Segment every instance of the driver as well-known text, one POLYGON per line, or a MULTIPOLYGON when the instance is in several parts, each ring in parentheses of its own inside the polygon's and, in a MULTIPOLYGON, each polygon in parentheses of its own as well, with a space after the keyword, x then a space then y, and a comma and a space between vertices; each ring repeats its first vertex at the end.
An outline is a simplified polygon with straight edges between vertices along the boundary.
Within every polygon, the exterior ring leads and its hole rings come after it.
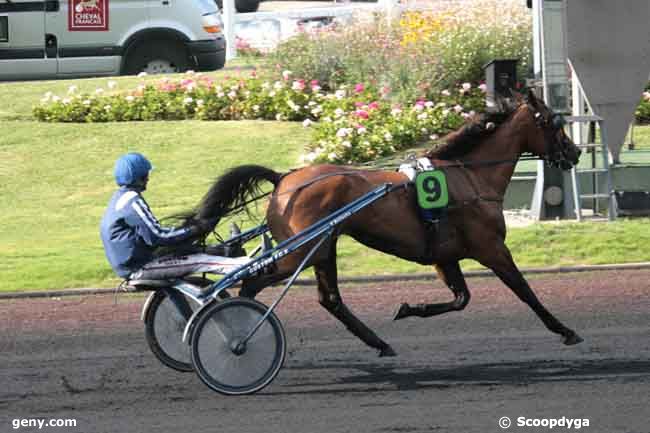
POLYGON ((249 257, 231 258, 200 253, 181 256, 166 256, 154 259, 154 248, 161 246, 176 246, 205 235, 214 229, 217 219, 199 220, 193 225, 181 228, 163 227, 155 217, 141 194, 146 189, 149 178, 149 173, 153 168, 150 162, 141 153, 129 153, 119 158, 115 163, 114 176, 119 188, 113 195, 101 221, 100 233, 106 256, 116 274, 125 279, 165 279, 179 277, 190 274, 206 272, 224 274, 249 262, 249 257))

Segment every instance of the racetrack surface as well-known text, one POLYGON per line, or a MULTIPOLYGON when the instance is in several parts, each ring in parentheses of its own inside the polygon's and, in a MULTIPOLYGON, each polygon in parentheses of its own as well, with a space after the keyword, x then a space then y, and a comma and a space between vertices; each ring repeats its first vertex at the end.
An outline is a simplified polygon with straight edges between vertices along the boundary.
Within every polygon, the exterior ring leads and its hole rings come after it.
MULTIPOLYGON (((399 352, 396 358, 378 358, 375 352, 363 345, 317 304, 315 288, 294 288, 277 311, 288 335, 288 353, 284 368, 270 386, 254 396, 224 397, 209 390, 194 374, 178 373, 161 365, 147 348, 139 315, 144 295, 101 296, 0 301, 0 324, 4 330, 0 339, 0 432, 40 430, 26 428, 12 429, 13 418, 77 419, 77 428, 42 428, 42 432, 124 433, 129 432, 438 432, 499 432, 498 419, 508 415, 513 423, 508 432, 563 431, 567 428, 517 427, 517 418, 589 418, 589 425, 580 431, 650 433, 650 271, 627 271, 535 276, 529 281, 544 304, 566 325, 576 330, 586 341, 578 346, 566 347, 504 286, 494 277, 468 280, 473 297, 467 310, 427 319, 412 318, 393 323, 391 315, 400 302, 449 301, 452 295, 439 280, 431 283, 383 283, 341 288, 345 303, 399 352)), ((279 289, 270 289, 258 298, 269 305, 279 289)))

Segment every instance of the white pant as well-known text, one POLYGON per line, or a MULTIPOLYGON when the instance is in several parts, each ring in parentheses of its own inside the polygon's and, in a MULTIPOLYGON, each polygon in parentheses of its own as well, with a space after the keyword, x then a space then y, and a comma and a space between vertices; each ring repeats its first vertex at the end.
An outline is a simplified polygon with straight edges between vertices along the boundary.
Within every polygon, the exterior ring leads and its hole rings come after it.
POLYGON ((246 256, 233 258, 198 253, 184 256, 175 256, 171 255, 158 258, 146 264, 139 270, 131 274, 130 279, 148 279, 152 280, 176 278, 191 274, 201 273, 226 274, 250 262, 252 260, 246 256))

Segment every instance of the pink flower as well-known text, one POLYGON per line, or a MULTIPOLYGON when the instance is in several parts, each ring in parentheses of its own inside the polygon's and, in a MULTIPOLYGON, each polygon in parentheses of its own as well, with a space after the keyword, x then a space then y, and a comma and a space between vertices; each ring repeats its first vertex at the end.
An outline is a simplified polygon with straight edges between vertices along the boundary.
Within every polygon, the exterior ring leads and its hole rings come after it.
POLYGON ((312 86, 317 86, 319 85, 319 81, 315 79, 313 81, 312 79, 310 83, 311 85, 312 86))
POLYGON ((305 81, 301 79, 301 80, 294 81, 292 85, 292 89, 295 90, 300 91, 304 90, 305 86, 305 81))
POLYGON ((251 71, 250 76, 250 77, 255 78, 257 77, 257 73, 255 70, 251 71))
POLYGON ((363 106, 364 104, 361 102, 355 102, 355 107, 359 108, 363 106))
POLYGON ((368 108, 372 110, 374 109, 378 109, 379 107, 379 106, 378 102, 374 101, 368 105, 368 108))
POLYGON ((385 96, 386 95, 390 93, 391 89, 387 86, 383 86, 381 89, 381 94, 385 96))
POLYGON ((487 85, 484 83, 483 83, 478 86, 481 91, 485 93, 487 92, 487 85))
POLYGON ((355 113, 355 115, 363 119, 367 119, 369 116, 368 112, 364 110, 356 110, 355 113))
POLYGON ((361 83, 357 83, 359 84, 356 84, 354 89, 355 93, 362 93, 365 89, 364 85, 361 83))

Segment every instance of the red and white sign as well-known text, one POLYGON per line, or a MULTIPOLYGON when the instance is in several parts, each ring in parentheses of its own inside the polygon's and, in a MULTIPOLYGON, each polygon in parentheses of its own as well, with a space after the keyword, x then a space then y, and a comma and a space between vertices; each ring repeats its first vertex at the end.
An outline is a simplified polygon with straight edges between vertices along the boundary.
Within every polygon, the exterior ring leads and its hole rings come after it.
POLYGON ((69 5, 68 22, 70 31, 108 31, 109 10, 108 0, 69 0, 69 5))

